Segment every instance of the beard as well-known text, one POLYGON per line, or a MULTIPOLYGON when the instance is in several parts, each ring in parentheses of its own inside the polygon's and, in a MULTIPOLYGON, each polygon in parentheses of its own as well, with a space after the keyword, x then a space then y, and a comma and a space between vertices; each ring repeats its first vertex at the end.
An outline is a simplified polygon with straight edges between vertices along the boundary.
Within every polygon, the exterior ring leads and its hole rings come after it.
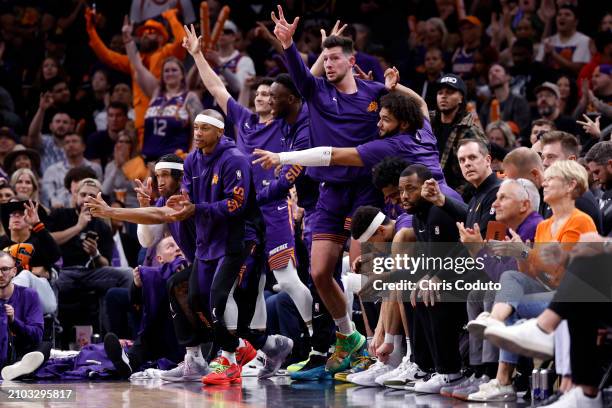
POLYGON ((545 117, 549 116, 553 113, 554 113, 555 108, 553 106, 547 105, 546 106, 538 107, 538 111, 541 116, 545 117))
POLYGON ((452 113, 458 111, 459 105, 460 104, 458 104, 453 107, 448 107, 444 109, 440 109, 439 107, 439 111, 443 114, 447 115, 452 113))
POLYGON ((332 80, 326 77, 330 83, 335 84, 336 84, 342 81, 346 75, 346 73, 342 75, 338 74, 337 74, 335 79, 332 80))
POLYGON ((156 41, 146 39, 142 38, 140 42, 140 46, 139 48, 140 52, 145 53, 150 53, 156 50, 159 46, 158 42, 156 41))

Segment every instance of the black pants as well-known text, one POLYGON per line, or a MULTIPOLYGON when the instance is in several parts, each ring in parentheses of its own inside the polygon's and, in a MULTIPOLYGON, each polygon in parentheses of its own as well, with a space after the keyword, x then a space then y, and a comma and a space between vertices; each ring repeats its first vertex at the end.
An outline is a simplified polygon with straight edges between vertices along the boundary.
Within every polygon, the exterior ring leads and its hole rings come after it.
POLYGON ((600 365, 597 354, 597 347, 596 342, 598 329, 603 326, 612 324, 612 273, 609 268, 612 263, 612 255, 607 254, 589 257, 577 258, 569 265, 564 277, 549 307, 562 318, 567 319, 571 343, 570 348, 570 356, 573 382, 580 385, 586 385, 597 386, 601 377, 601 371, 596 368, 600 365))
POLYGON ((460 347, 460 340, 463 326, 467 323, 466 303, 450 302, 443 302, 437 303, 433 306, 425 307, 422 302, 418 302, 415 310, 416 324, 421 324, 423 329, 423 333, 431 352, 436 372, 442 374, 447 374, 459 372, 461 368, 462 362, 460 347))
POLYGON ((44 357, 43 363, 49 359, 52 346, 51 342, 42 341, 36 345, 23 349, 18 350, 10 346, 13 344, 11 340, 7 354, 7 360, 4 365, 0 368, 13 364, 21 360, 25 354, 36 351, 38 351, 42 353, 44 357))
POLYGON ((435 368, 433 357, 428 342, 428 338, 425 334, 423 325, 420 319, 417 318, 415 308, 413 308, 410 302, 404 302, 403 305, 408 323, 409 335, 411 351, 411 361, 417 364, 422 371, 431 371, 435 368))
POLYGON ((144 333, 136 337, 132 346, 127 353, 131 367, 133 371, 141 371, 144 364, 148 361, 154 361, 162 358, 166 358, 176 363, 182 361, 185 353, 184 348, 178 345, 175 334, 172 329, 172 324, 166 317, 156 325, 147 329, 144 333))

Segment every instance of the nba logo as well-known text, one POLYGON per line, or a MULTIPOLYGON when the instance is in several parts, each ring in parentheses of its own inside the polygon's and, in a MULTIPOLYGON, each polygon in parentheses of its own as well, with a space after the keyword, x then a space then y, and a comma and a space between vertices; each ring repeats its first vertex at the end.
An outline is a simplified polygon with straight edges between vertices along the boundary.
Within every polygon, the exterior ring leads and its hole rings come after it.
POLYGON ((434 231, 435 235, 440 235, 440 230, 439 226, 435 226, 434 231))
POLYGON ((492 206, 490 210, 490 215, 494 215, 495 214, 495 210, 492 206))
POLYGON ((242 176, 241 174, 241 170, 236 170, 236 176, 237 180, 241 180, 242 176))

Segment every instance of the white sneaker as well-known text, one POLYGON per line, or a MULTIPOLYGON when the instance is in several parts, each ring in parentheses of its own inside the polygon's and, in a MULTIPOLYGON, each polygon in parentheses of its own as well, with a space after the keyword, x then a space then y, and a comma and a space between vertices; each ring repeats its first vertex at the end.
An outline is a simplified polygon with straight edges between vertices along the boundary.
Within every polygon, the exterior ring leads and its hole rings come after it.
POLYGON ((275 344, 273 348, 265 351, 266 357, 264 367, 259 371, 258 378, 265 379, 274 376, 292 350, 293 346, 293 340, 281 335, 273 335, 271 337, 275 344))
POLYGON ((178 382, 200 382, 203 376, 207 375, 210 371, 207 364, 203 359, 200 361, 194 358, 190 355, 186 355, 184 362, 180 363, 179 366, 171 370, 163 372, 160 377, 163 381, 178 382))
POLYGON ((146 380, 157 379, 161 378, 162 373, 165 371, 158 369, 153 368, 149 368, 142 371, 137 372, 132 374, 129 378, 130 381, 146 380))
POLYGON ((498 320, 491 317, 490 313, 485 311, 479 314, 476 319, 472 320, 468 322, 466 327, 470 334, 474 335, 480 338, 484 337, 484 332, 486 328, 491 327, 498 326, 505 327, 504 323, 498 320))
POLYGON ((241 376, 244 377, 257 377, 259 373, 264 366, 266 357, 262 350, 258 350, 255 358, 248 363, 242 367, 242 371, 241 376))
POLYGON ((577 386, 566 393, 553 403, 546 406, 552 408, 599 408, 603 407, 602 393, 600 391, 595 398, 591 398, 584 395, 581 387, 577 386))
POLYGON ((33 352, 27 353, 23 356, 21 360, 11 365, 5 366, 1 371, 2 379, 10 381, 22 376, 33 373, 35 371, 41 366, 44 361, 44 354, 38 351, 33 352))
POLYGON ((516 324, 512 326, 506 326, 502 327, 496 326, 488 327, 484 333, 486 339, 499 348, 524 356, 546 360, 552 358, 554 354, 554 335, 543 332, 537 325, 537 319, 533 318, 516 324))
POLYGON ((402 362, 397 368, 390 372, 381 379, 377 378, 376 382, 386 387, 403 390, 405 386, 409 381, 413 381, 424 378, 427 374, 421 371, 417 364, 410 361, 409 356, 405 356, 402 360, 402 362))
POLYGON ((462 382, 466 378, 459 373, 455 374, 444 374, 434 373, 429 380, 415 383, 414 391, 418 393, 439 394, 442 387, 456 385, 462 382), (452 375, 453 379, 450 379, 452 375))
POLYGON ((512 385, 500 385, 497 379, 493 379, 486 383, 480 385, 478 391, 469 395, 467 399, 468 401, 487 402, 504 402, 515 401, 517 397, 515 389, 512 385))
POLYGON ((384 363, 380 361, 378 361, 366 370, 362 372, 350 375, 347 378, 347 380, 357 385, 371 387, 376 387, 380 385, 375 382, 376 378, 393 370, 394 367, 384 363))

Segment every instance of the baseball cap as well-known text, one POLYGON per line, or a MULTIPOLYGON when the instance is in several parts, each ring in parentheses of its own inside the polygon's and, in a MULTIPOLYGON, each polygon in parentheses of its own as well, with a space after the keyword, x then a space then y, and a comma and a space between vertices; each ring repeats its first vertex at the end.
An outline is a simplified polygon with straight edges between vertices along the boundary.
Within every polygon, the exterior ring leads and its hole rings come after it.
POLYGON ((544 90, 548 90, 554 93, 559 100, 560 96, 560 91, 557 85, 551 82, 547 81, 535 88, 535 94, 537 95, 540 91, 544 90))
POLYGON ((0 126, 0 137, 5 137, 9 138, 13 140, 17 143, 19 143, 19 138, 15 132, 10 128, 6 126, 2 126, 1 128, 0 126))
POLYGON ((167 42, 169 38, 169 34, 163 24, 159 22, 152 19, 149 19, 142 25, 136 30, 136 34, 139 38, 145 30, 153 30, 163 37, 163 43, 167 42))
POLYGON ((467 92, 467 88, 463 80, 458 76, 454 74, 445 74, 437 80, 438 88, 447 87, 459 91, 465 96, 467 92))
POLYGON ((467 15, 469 16, 466 16, 459 21, 459 26, 460 26, 465 23, 467 23, 471 24, 475 26, 482 26, 482 22, 477 17, 472 15, 467 15))
POLYGON ((233 22, 229 20, 226 20, 223 27, 224 30, 228 30, 233 32, 235 34, 239 32, 237 25, 233 22))

